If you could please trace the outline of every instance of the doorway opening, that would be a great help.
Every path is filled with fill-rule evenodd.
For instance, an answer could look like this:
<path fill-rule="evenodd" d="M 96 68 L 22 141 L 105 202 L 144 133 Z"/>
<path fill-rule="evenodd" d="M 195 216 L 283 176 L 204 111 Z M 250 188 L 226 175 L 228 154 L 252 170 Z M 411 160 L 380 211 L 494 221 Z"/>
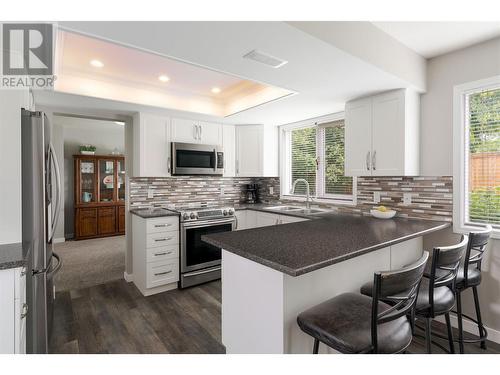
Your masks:
<path fill-rule="evenodd" d="M 112 120 L 54 113 L 52 122 L 54 146 L 60 160 L 64 160 L 61 173 L 63 182 L 63 206 L 56 231 L 54 243 L 55 250 L 62 259 L 63 265 L 55 281 L 56 291 L 74 290 L 93 286 L 123 278 L 125 267 L 126 241 L 125 237 L 126 171 L 125 146 L 125 122 Z"/>

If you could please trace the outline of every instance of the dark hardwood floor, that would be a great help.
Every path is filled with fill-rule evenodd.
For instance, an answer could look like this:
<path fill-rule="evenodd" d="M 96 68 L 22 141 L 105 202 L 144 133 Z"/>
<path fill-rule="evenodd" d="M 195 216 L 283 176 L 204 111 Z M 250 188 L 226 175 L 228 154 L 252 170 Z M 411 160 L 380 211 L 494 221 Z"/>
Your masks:
<path fill-rule="evenodd" d="M 142 296 L 132 283 L 121 280 L 79 290 L 60 292 L 56 294 L 53 331 L 49 347 L 51 353 L 215 353 L 224 353 L 225 349 L 221 343 L 221 285 L 218 281 L 182 290 L 175 290 L 147 297 Z M 465 348 L 467 353 L 500 353 L 500 345 L 488 341 L 488 351 L 481 350 L 478 344 L 468 344 Z M 425 341 L 419 337 L 415 337 L 409 349 L 409 353 L 425 353 Z M 434 321 L 432 329 L 445 335 L 444 325 Z M 441 349 L 433 344 L 433 353 L 444 353 Z M 435 339 L 447 348 L 447 340 Z"/>
<path fill-rule="evenodd" d="M 225 349 L 221 343 L 221 324 L 220 320 L 221 308 L 221 293 L 220 282 L 214 282 L 183 290 L 176 290 L 147 297 L 142 296 L 132 283 L 120 280 L 101 285 L 74 291 L 57 293 L 54 314 L 54 326 L 49 347 L 51 353 L 224 353 Z"/>

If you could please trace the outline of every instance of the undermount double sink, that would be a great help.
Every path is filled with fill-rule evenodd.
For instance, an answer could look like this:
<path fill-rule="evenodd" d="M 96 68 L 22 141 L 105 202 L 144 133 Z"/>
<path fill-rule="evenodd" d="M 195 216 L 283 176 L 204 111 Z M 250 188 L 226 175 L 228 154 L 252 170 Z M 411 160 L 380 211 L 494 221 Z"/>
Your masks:
<path fill-rule="evenodd" d="M 264 209 L 271 211 L 287 212 L 300 214 L 311 215 L 323 213 L 328 212 L 328 210 L 321 209 L 317 208 L 309 208 L 297 206 L 280 205 L 278 206 L 267 207 Z"/>

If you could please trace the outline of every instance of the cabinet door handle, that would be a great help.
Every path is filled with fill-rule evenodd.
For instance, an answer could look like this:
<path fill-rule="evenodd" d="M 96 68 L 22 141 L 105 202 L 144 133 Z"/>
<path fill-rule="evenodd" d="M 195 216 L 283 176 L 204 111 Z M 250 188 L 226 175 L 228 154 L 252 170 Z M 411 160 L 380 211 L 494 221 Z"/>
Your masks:
<path fill-rule="evenodd" d="M 153 225 L 157 228 L 162 227 L 167 227 L 173 225 L 169 223 L 167 224 L 157 224 Z"/>
<path fill-rule="evenodd" d="M 202 127 L 203 126 L 199 125 L 199 140 L 203 139 L 202 138 Z"/>
<path fill-rule="evenodd" d="M 155 253 L 154 256 L 160 256 L 172 254 L 172 251 L 168 251 L 170 252 Z"/>
<path fill-rule="evenodd" d="M 171 171 L 171 159 L 169 156 L 167 159 L 167 171 L 170 175 Z"/>
<path fill-rule="evenodd" d="M 153 274 L 156 276 L 165 275 L 170 273 L 173 271 L 169 270 L 171 271 L 167 271 Z"/>
<path fill-rule="evenodd" d="M 236 163 L 236 174 L 239 175 L 239 160 L 237 160 Z"/>
<path fill-rule="evenodd" d="M 195 140 L 199 137 L 197 137 L 198 129 L 196 124 L 194 125 L 193 126 L 193 137 Z"/>
<path fill-rule="evenodd" d="M 167 238 L 155 239 L 155 242 L 161 242 L 169 240 L 173 239 L 171 238 L 173 237 L 169 237 Z"/>
<path fill-rule="evenodd" d="M 376 170 L 376 150 L 373 151 L 372 162 L 372 169 L 375 170 Z"/>
<path fill-rule="evenodd" d="M 366 169 L 369 170 L 370 170 L 370 151 L 368 151 L 366 155 Z"/>
<path fill-rule="evenodd" d="M 24 303 L 22 307 L 21 319 L 22 319 L 26 318 L 28 311 L 28 307 L 27 303 Z"/>

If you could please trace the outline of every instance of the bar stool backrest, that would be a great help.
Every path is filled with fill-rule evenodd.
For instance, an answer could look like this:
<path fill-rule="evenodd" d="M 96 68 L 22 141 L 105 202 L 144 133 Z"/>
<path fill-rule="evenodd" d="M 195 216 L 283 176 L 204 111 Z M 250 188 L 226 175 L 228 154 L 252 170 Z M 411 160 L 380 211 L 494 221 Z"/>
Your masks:
<path fill-rule="evenodd" d="M 429 293 L 430 315 L 434 318 L 434 290 L 439 287 L 446 286 L 450 288 L 454 293 L 455 289 L 455 284 L 459 266 L 467 247 L 469 238 L 468 235 L 463 235 L 460 243 L 458 244 L 445 247 L 437 247 L 433 249 L 433 252 L 429 284 Z"/>
<path fill-rule="evenodd" d="M 417 298 L 419 285 L 423 275 L 426 263 L 429 257 L 429 252 L 424 252 L 421 258 L 415 262 L 401 269 L 392 271 L 382 271 L 374 273 L 374 280 L 372 308 L 372 315 L 371 330 L 373 351 L 377 353 L 377 325 L 391 321 L 408 314 L 413 316 Z M 379 304 L 380 300 L 389 303 L 391 307 L 383 311 L 379 312 Z"/>
<path fill-rule="evenodd" d="M 475 265 L 478 270 L 481 270 L 481 263 L 486 250 L 486 245 L 487 245 L 492 232 L 492 225 L 486 225 L 485 229 L 481 231 L 469 232 L 469 240 L 465 256 L 464 265 L 464 288 L 468 288 L 468 273 L 470 265 Z"/>

